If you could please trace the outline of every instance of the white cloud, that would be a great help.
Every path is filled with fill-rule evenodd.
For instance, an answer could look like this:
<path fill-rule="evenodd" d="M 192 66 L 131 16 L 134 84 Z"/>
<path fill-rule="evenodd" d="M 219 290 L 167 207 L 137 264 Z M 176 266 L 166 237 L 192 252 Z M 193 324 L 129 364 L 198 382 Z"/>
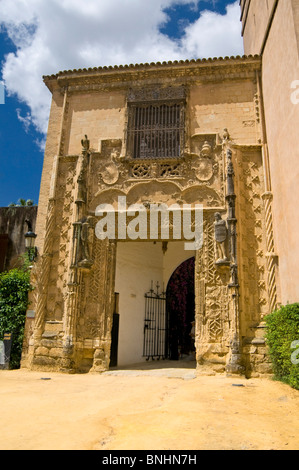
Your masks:
<path fill-rule="evenodd" d="M 240 17 L 240 10 L 239 1 L 227 6 L 227 11 L 226 15 L 221 15 L 207 10 L 202 13 L 198 20 L 187 27 L 182 41 L 182 45 L 187 55 L 195 57 L 221 57 L 239 55 L 243 55 L 243 45 L 241 36 L 240 21 L 238 21 Z"/>
<path fill-rule="evenodd" d="M 42 76 L 67 69 L 146 62 L 239 54 L 243 54 L 239 17 L 239 1 L 227 7 L 227 14 L 222 16 L 210 11 L 203 12 L 193 24 L 186 23 L 183 36 L 179 39 L 174 40 L 161 33 L 159 28 L 168 21 L 165 9 L 181 3 L 194 8 L 203 1 L 213 3 L 212 0 L 36 0 L 0 0 L 0 26 L 5 27 L 10 37 L 17 47 L 17 52 L 9 54 L 5 59 L 2 71 L 2 77 L 5 81 L 7 93 L 17 95 L 19 99 L 27 104 L 31 111 L 31 116 L 19 117 L 26 126 L 32 124 L 42 133 L 46 132 L 51 95 L 42 82 Z"/>

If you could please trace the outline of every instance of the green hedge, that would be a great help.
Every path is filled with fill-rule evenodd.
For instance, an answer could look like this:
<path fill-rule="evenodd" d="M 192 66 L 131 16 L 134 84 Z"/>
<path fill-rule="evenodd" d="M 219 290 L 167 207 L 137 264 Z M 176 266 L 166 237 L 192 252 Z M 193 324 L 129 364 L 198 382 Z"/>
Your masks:
<path fill-rule="evenodd" d="M 265 318 L 266 324 L 266 339 L 273 367 L 274 377 L 278 380 L 282 381 L 299 390 L 299 302 L 281 307 L 280 309 L 272 313 Z"/>
<path fill-rule="evenodd" d="M 12 333 L 12 346 L 10 360 L 10 369 L 15 369 L 20 367 L 23 340 L 25 323 L 26 312 L 28 305 L 28 294 L 31 289 L 30 280 L 30 272 L 26 269 L 14 269 L 0 274 L 0 340 L 3 340 L 4 334 L 7 333 Z"/>

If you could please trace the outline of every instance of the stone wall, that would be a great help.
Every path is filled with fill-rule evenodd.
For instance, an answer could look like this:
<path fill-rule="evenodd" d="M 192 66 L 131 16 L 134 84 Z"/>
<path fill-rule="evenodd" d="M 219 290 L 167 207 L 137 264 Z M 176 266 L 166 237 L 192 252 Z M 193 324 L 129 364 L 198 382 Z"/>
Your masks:
<path fill-rule="evenodd" d="M 267 192 L 271 193 L 272 200 L 270 209 L 273 215 L 274 239 L 273 253 L 279 256 L 279 278 L 276 283 L 280 285 L 279 301 L 283 304 L 298 302 L 299 298 L 298 268 L 299 254 L 298 242 L 299 232 L 299 224 L 298 219 L 295 215 L 295 209 L 299 196 L 298 183 L 299 172 L 298 161 L 299 157 L 298 148 L 299 105 L 298 94 L 299 72 L 299 50 L 298 46 L 299 28 L 299 0 L 273 0 L 265 2 L 258 0 L 243 2 L 244 12 L 248 6 L 248 13 L 243 16 L 245 54 L 262 53 L 262 73 L 260 79 L 261 94 L 263 102 L 262 114 L 265 120 L 263 139 L 265 157 L 266 179 Z"/>
<path fill-rule="evenodd" d="M 7 241 L 5 253 L 3 251 L 2 256 L 3 263 L 0 269 L 7 270 L 20 266 L 20 262 L 19 257 L 25 253 L 25 233 L 28 232 L 28 227 L 25 221 L 30 220 L 34 232 L 35 230 L 36 219 L 38 206 L 26 207 L 15 207 L 4 207 L 0 208 L 0 236 L 3 235 Z"/>

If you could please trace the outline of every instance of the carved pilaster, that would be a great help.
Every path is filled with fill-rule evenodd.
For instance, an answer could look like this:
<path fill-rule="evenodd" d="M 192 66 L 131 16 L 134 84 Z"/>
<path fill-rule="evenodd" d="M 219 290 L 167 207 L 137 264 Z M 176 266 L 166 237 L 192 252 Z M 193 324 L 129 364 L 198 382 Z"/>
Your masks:
<path fill-rule="evenodd" d="M 109 369 L 111 341 L 111 333 L 113 317 L 114 304 L 115 292 L 114 294 L 115 286 L 116 252 L 116 242 L 113 240 L 104 240 L 100 242 L 103 248 L 105 247 L 104 257 L 102 257 L 102 261 L 103 265 L 101 267 L 102 274 L 101 283 L 101 289 L 103 293 L 102 302 L 102 308 L 100 314 L 100 323 L 101 327 L 98 332 L 99 338 L 99 347 L 95 350 L 94 355 L 93 364 L 91 372 L 102 372 Z"/>
<path fill-rule="evenodd" d="M 235 206 L 236 198 L 234 186 L 234 169 L 232 161 L 232 152 L 229 147 L 227 150 L 227 188 L 226 199 L 228 207 L 228 216 L 227 220 L 229 236 L 230 269 L 231 273 L 231 280 L 229 285 L 230 293 L 230 308 L 232 316 L 231 331 L 230 349 L 228 361 L 226 367 L 227 374 L 239 374 L 243 372 L 244 368 L 242 365 L 242 353 L 240 331 L 239 295 L 238 271 L 237 252 L 237 222 L 235 210 Z"/>
<path fill-rule="evenodd" d="M 266 255 L 267 263 L 268 290 L 270 312 L 274 311 L 278 305 L 276 276 L 277 262 L 277 256 L 275 252 L 274 240 L 273 231 L 273 227 L 272 206 L 273 196 L 271 192 L 265 192 L 262 196 L 264 202 L 265 210 L 266 236 L 267 251 Z"/>
<path fill-rule="evenodd" d="M 59 153 L 59 155 L 64 155 L 65 149 L 66 126 L 68 116 L 69 104 L 69 98 L 68 87 L 65 87 L 63 91 L 64 95 L 63 109 L 62 114 L 61 125 L 60 132 Z"/>
<path fill-rule="evenodd" d="M 35 342 L 40 340 L 42 334 L 44 329 L 44 325 L 46 316 L 46 312 L 48 285 L 52 257 L 53 243 L 53 232 L 55 228 L 55 204 L 54 199 L 50 199 L 48 206 L 48 214 L 46 223 L 45 238 L 43 253 L 39 262 L 36 268 L 36 311 L 34 329 L 34 338 Z"/>
<path fill-rule="evenodd" d="M 234 189 L 234 170 L 232 160 L 232 153 L 229 148 L 227 151 L 227 191 L 226 198 L 228 209 L 228 215 L 227 220 L 229 236 L 229 251 L 231 263 L 231 280 L 230 287 L 238 287 L 238 278 L 237 255 L 237 232 L 236 227 L 237 221 L 235 213 L 235 205 L 236 197 Z"/>
<path fill-rule="evenodd" d="M 70 282 L 67 287 L 66 302 L 66 309 L 64 323 L 64 331 L 63 354 L 62 368 L 70 372 L 75 369 L 75 350 L 74 350 L 76 338 L 76 332 L 78 317 L 78 309 L 80 305 L 80 289 L 82 273 L 75 268 L 73 282 Z"/>
<path fill-rule="evenodd" d="M 77 195 L 75 203 L 77 207 L 77 216 L 76 220 L 78 221 L 83 217 L 86 207 L 88 195 L 88 181 L 89 159 L 90 155 L 89 150 L 90 143 L 86 135 L 84 140 L 83 138 L 81 142 L 82 146 L 82 154 L 79 161 L 79 175 L 77 181 Z"/>

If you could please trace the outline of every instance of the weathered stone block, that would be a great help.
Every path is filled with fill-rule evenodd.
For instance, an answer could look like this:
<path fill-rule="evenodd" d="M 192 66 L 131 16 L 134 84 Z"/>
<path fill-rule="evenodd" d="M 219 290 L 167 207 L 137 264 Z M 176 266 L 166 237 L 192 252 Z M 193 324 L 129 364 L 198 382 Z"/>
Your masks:
<path fill-rule="evenodd" d="M 63 357 L 64 353 L 63 354 L 63 349 L 61 348 L 51 348 L 49 351 L 49 355 L 50 357 L 54 357 L 58 358 Z"/>
<path fill-rule="evenodd" d="M 41 342 L 41 346 L 48 348 L 56 348 L 54 347 L 62 346 L 62 342 L 60 341 L 44 339 L 42 339 Z"/>
<path fill-rule="evenodd" d="M 54 358 L 52 358 L 44 356 L 35 356 L 33 360 L 33 365 L 36 366 L 45 366 L 53 368 L 55 368 L 57 364 Z"/>
<path fill-rule="evenodd" d="M 35 352 L 36 355 L 39 356 L 48 356 L 49 354 L 49 349 L 45 347 L 38 347 Z"/>

